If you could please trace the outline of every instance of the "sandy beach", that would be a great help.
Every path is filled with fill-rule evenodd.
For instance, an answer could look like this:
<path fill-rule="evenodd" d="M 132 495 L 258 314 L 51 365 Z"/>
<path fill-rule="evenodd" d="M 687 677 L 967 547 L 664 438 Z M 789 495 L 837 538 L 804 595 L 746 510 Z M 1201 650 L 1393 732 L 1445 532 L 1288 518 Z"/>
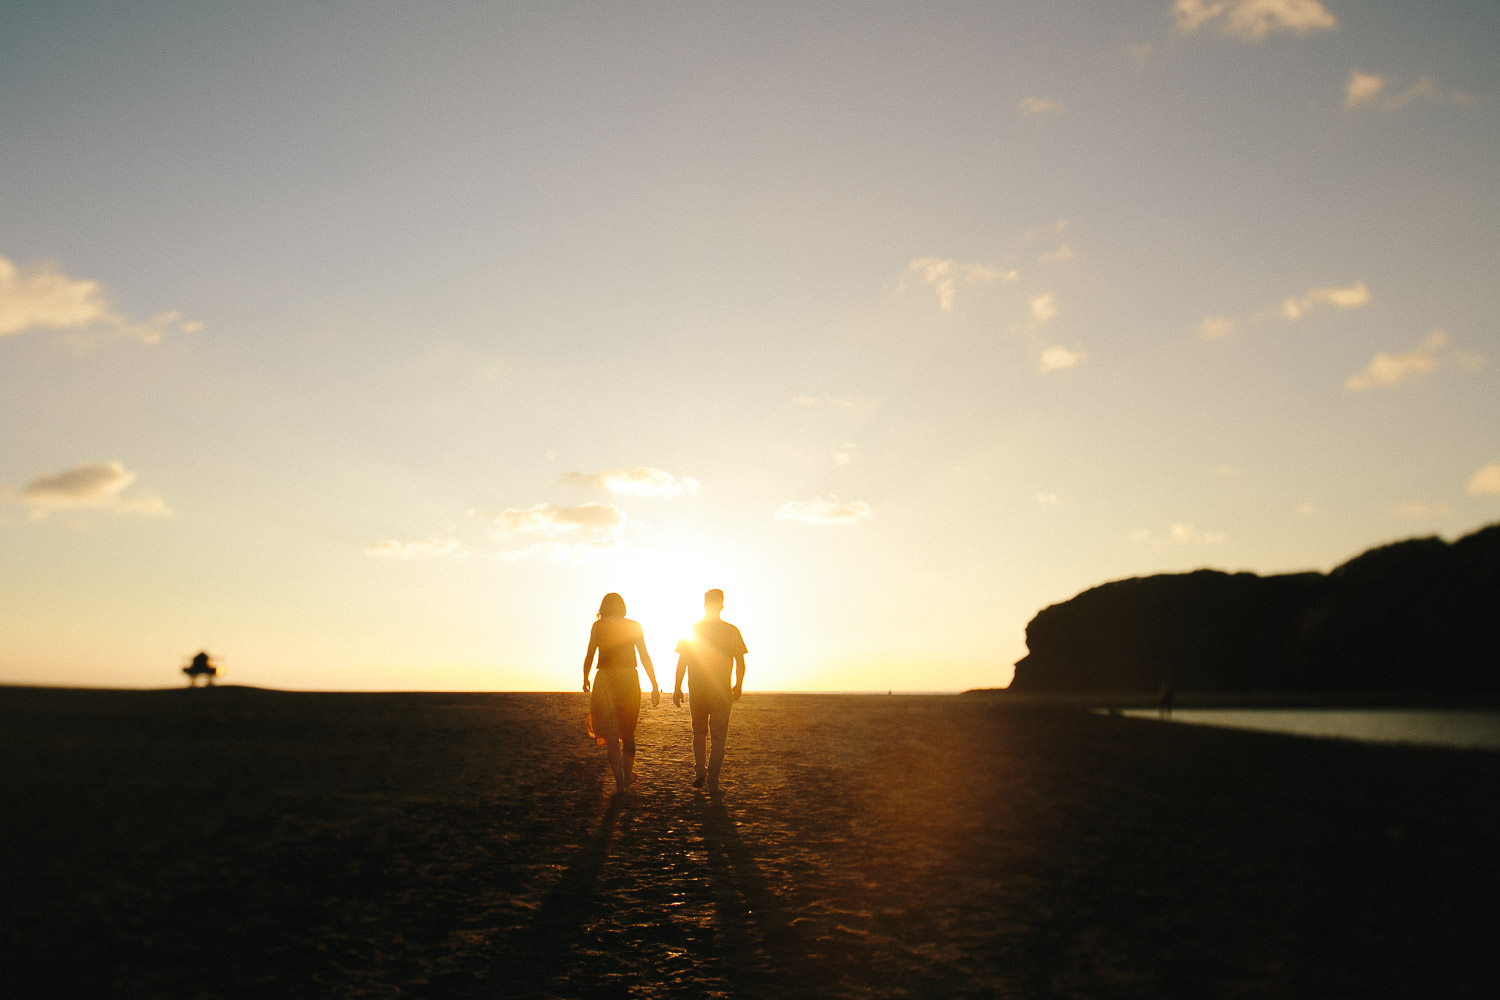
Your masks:
<path fill-rule="evenodd" d="M 1490 995 L 1500 968 L 1495 952 L 1500 754 L 1360 745 L 995 704 L 983 698 L 748 694 L 734 712 L 721 800 L 693 791 L 689 715 L 666 704 L 642 712 L 638 795 L 612 803 L 604 754 L 585 736 L 583 694 L 300 694 L 242 689 L 112 692 L 0 688 L 0 849 L 4 859 L 2 989 L 5 996 L 914 997 L 1453 997 Z"/>

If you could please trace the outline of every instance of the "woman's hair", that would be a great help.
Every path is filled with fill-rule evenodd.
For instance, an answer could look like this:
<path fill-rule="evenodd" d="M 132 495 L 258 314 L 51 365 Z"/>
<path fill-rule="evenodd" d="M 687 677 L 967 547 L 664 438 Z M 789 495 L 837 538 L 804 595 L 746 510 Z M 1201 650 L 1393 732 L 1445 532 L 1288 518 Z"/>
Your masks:
<path fill-rule="evenodd" d="M 617 593 L 610 592 L 604 596 L 599 607 L 598 616 L 602 618 L 609 617 L 624 617 L 626 613 L 626 606 L 622 597 Z"/>

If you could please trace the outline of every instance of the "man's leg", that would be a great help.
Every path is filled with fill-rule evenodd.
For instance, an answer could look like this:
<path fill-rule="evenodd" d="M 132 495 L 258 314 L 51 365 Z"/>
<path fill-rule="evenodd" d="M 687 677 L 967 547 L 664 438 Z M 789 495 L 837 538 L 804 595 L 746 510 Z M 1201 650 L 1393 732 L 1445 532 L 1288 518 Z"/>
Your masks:
<path fill-rule="evenodd" d="M 715 710 L 708 718 L 709 730 L 712 735 L 713 743 L 707 770 L 707 780 L 710 791 L 716 790 L 718 786 L 718 778 L 723 762 L 730 712 L 730 703 L 726 702 Z"/>
<path fill-rule="evenodd" d="M 705 780 L 706 771 L 705 767 L 706 743 L 709 730 L 709 712 L 708 699 L 704 697 L 690 698 L 690 707 L 692 719 L 694 756 L 695 762 L 695 779 L 692 787 L 702 787 Z"/>

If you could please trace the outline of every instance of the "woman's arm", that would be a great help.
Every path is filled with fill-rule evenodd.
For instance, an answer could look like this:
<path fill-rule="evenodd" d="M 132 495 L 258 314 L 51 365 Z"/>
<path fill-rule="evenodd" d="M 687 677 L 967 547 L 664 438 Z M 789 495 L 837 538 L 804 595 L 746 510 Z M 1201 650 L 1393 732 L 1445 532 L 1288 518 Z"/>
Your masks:
<path fill-rule="evenodd" d="M 636 644 L 642 664 L 651 682 L 652 694 L 652 705 L 658 704 L 660 699 L 660 691 L 653 664 L 644 640 L 643 630 L 637 632 Z"/>
<path fill-rule="evenodd" d="M 592 663 L 598 648 L 598 622 L 596 621 L 591 628 L 589 641 L 583 665 L 583 679 L 582 690 L 587 694 L 590 690 L 589 675 Z"/>

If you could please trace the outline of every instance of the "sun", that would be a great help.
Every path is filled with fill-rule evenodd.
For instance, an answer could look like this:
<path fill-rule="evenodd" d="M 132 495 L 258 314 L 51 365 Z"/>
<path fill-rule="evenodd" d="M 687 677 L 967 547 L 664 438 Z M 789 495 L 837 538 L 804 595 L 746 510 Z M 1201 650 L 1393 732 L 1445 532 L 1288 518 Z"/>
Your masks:
<path fill-rule="evenodd" d="M 768 614 L 777 601 L 778 587 L 767 587 L 759 572 L 759 559 L 732 542 L 717 544 L 699 535 L 618 547 L 593 575 L 594 586 L 620 593 L 626 603 L 628 617 L 640 623 L 661 685 L 671 687 L 678 640 L 691 636 L 693 625 L 704 616 L 703 595 L 709 589 L 722 589 L 726 596 L 724 619 L 740 627 L 753 654 L 749 658 L 751 683 L 757 690 L 782 689 L 787 683 L 777 651 L 784 650 L 784 628 L 776 628 L 776 616 Z M 597 604 L 598 596 L 591 592 L 588 600 Z"/>
<path fill-rule="evenodd" d="M 620 592 L 626 601 L 629 617 L 641 623 L 652 657 L 666 657 L 674 651 L 678 640 L 691 634 L 693 623 L 703 615 L 702 594 L 710 586 L 707 562 L 700 554 L 689 550 L 653 547 L 635 551 L 618 568 Z"/>

